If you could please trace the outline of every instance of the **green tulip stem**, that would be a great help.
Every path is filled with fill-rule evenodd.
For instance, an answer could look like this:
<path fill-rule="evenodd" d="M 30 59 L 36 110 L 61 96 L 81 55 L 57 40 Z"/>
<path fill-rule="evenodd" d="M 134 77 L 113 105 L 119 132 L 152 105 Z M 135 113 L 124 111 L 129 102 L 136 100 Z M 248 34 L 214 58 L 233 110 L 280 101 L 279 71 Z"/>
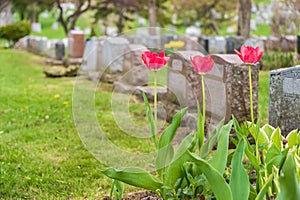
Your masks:
<path fill-rule="evenodd" d="M 158 143 L 158 138 L 157 136 L 158 132 L 157 127 L 158 129 L 157 122 L 157 71 L 154 71 L 154 135 L 155 133 L 154 138 L 156 142 L 157 145 Z"/>
<path fill-rule="evenodd" d="M 203 117 L 202 124 L 202 133 L 201 133 L 204 140 L 204 131 L 205 127 L 206 111 L 206 104 L 205 89 L 204 78 L 204 74 L 201 74 L 202 91 L 202 113 Z M 203 143 L 203 141 L 201 141 L 201 146 Z"/>
<path fill-rule="evenodd" d="M 253 96 L 252 85 L 252 81 L 251 68 L 251 64 L 249 64 L 248 67 L 249 83 L 250 95 L 250 106 L 251 120 L 252 124 L 254 124 L 254 120 L 253 105 Z"/>

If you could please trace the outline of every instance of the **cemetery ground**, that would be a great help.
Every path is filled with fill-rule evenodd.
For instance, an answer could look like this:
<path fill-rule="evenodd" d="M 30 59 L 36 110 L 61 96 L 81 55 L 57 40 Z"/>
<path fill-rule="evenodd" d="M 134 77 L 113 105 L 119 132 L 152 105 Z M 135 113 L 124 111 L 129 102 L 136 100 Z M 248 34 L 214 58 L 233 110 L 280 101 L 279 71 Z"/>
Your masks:
<path fill-rule="evenodd" d="M 0 50 L 0 153 L 0 198 L 8 199 L 13 198 L 48 199 L 85 199 L 99 199 L 110 193 L 111 181 L 99 172 L 104 166 L 88 152 L 79 137 L 72 116 L 72 94 L 76 77 L 62 78 L 46 78 L 43 73 L 44 59 L 25 52 L 13 50 Z M 96 93 L 96 110 L 98 119 L 105 119 L 104 128 L 108 133 L 107 137 L 112 141 L 117 141 L 120 147 L 133 151 L 148 151 L 152 148 L 150 139 L 142 142 L 123 135 L 116 126 L 110 109 L 110 97 L 112 86 L 107 84 L 99 88 Z M 267 123 L 267 114 L 269 82 L 269 71 L 260 71 L 259 84 L 259 111 L 263 124 Z M 143 102 L 136 102 L 130 108 L 131 112 L 142 122 L 145 118 Z M 136 189 L 126 186 L 125 193 Z"/>

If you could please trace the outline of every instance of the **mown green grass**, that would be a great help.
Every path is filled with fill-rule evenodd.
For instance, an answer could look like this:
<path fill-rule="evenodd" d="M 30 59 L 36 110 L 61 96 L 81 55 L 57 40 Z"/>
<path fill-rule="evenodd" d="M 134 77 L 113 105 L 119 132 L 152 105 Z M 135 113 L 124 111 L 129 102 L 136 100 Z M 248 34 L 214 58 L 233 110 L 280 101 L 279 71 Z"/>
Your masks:
<path fill-rule="evenodd" d="M 72 117 L 72 95 L 74 82 L 75 78 L 68 78 L 54 79 L 46 78 L 42 71 L 44 59 L 26 53 L 9 50 L 0 50 L 0 153 L 0 199 L 17 199 L 21 198 L 36 199 L 64 199 L 68 198 L 81 199 L 85 198 L 92 199 L 99 198 L 109 192 L 110 181 L 101 174 L 100 169 L 104 167 L 100 162 L 93 157 L 85 148 L 78 136 Z M 53 97 L 59 93 L 59 98 Z"/>
<path fill-rule="evenodd" d="M 72 97 L 75 78 L 46 78 L 43 72 L 44 58 L 34 56 L 25 52 L 10 50 L 0 50 L 0 153 L 0 199 L 90 199 L 100 198 L 109 193 L 111 182 L 99 172 L 105 166 L 90 154 L 80 140 L 73 120 L 72 109 Z M 105 132 L 106 137 L 121 148 L 135 152 L 148 152 L 154 149 L 153 145 L 150 140 L 138 140 L 128 136 L 118 128 L 110 109 L 112 85 L 102 85 L 95 94 L 95 99 L 96 114 L 102 128 Z M 266 121 L 268 98 L 268 72 L 262 72 L 260 76 L 259 89 L 259 107 L 262 112 L 263 121 Z M 129 106 L 130 114 L 135 117 L 137 124 L 145 123 L 144 105 L 139 101 Z M 160 79 L 165 79 L 166 71 L 159 74 Z M 136 190 L 136 188 L 127 187 L 125 192 Z"/>

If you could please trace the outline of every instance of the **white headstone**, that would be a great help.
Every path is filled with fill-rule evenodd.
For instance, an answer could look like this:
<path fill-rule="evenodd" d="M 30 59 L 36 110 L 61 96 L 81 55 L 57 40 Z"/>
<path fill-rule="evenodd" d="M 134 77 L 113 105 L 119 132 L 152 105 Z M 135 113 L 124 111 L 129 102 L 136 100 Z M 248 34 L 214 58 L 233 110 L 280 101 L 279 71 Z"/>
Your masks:
<path fill-rule="evenodd" d="M 189 28 L 188 26 L 185 32 L 185 35 L 190 36 L 194 36 L 199 37 L 201 35 L 201 31 L 199 27 L 194 26 L 190 26 Z"/>
<path fill-rule="evenodd" d="M 39 23 L 34 22 L 34 24 L 33 22 L 31 28 L 33 33 L 34 32 L 40 33 L 42 29 L 41 24 Z"/>
<path fill-rule="evenodd" d="M 52 29 L 54 30 L 58 30 L 58 22 L 54 22 L 52 25 Z"/>

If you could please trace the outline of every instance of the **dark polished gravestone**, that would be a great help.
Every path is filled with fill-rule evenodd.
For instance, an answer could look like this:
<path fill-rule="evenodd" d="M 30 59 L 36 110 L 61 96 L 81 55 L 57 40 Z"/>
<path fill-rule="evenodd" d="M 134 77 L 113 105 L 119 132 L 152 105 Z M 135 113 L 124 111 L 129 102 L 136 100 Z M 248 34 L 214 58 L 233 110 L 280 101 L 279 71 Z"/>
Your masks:
<path fill-rule="evenodd" d="M 282 135 L 287 135 L 291 131 L 295 129 L 300 129 L 300 65 L 297 66 L 283 69 L 274 70 L 270 72 L 270 77 L 269 100 L 269 124 L 275 127 L 280 127 Z"/>
<path fill-rule="evenodd" d="M 230 37 L 226 38 L 226 50 L 227 54 L 233 54 L 235 53 L 234 49 L 240 50 L 241 46 L 244 44 L 245 40 L 246 39 L 241 36 L 237 36 L 233 37 Z"/>

